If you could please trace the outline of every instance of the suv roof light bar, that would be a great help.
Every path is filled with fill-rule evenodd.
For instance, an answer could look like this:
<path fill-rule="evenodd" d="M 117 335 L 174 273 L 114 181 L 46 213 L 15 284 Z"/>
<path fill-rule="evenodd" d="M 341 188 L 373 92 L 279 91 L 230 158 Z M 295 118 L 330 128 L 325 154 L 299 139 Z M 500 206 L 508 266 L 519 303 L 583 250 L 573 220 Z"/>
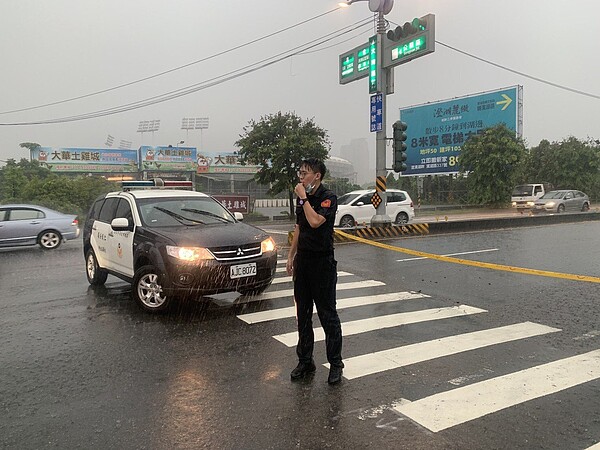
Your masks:
<path fill-rule="evenodd" d="M 133 189 L 184 189 L 193 190 L 193 181 L 176 181 L 164 180 L 160 178 L 155 178 L 151 180 L 137 181 L 125 181 L 121 182 L 121 187 L 123 191 L 129 191 Z"/>

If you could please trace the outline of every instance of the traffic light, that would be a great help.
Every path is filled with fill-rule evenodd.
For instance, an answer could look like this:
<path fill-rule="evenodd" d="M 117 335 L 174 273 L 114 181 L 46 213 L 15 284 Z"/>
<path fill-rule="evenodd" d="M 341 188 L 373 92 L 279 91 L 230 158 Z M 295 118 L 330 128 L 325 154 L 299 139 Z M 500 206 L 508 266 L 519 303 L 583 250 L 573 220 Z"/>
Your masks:
<path fill-rule="evenodd" d="M 405 162 L 407 159 L 407 153 L 406 155 L 407 146 L 405 142 L 407 138 L 407 134 L 405 132 L 407 129 L 407 124 L 399 120 L 392 125 L 393 131 L 393 150 L 394 154 L 393 165 L 392 167 L 395 172 L 402 172 L 406 170 L 407 166 Z"/>
<path fill-rule="evenodd" d="M 383 67 L 391 67 L 397 65 L 402 64 L 435 51 L 435 17 L 432 13 L 427 15 L 420 17 L 388 31 L 384 38 L 383 51 Z"/>
<path fill-rule="evenodd" d="M 392 30 L 388 30 L 387 34 L 387 38 L 395 42 L 401 41 L 403 38 L 407 38 L 427 30 L 427 16 L 420 18 L 416 18 L 411 22 L 405 22 L 404 26 L 399 26 Z"/>

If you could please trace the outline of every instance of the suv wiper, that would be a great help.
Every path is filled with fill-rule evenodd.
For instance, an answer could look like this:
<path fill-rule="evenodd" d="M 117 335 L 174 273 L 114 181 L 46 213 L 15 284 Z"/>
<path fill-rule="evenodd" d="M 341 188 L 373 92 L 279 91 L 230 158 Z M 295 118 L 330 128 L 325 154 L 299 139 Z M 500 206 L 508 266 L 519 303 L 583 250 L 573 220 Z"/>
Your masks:
<path fill-rule="evenodd" d="M 182 211 L 190 212 L 208 216 L 216 218 L 226 223 L 233 223 L 225 218 L 213 213 L 206 211 L 197 209 L 189 208 L 182 208 Z"/>
<path fill-rule="evenodd" d="M 190 226 L 190 224 L 187 224 L 183 221 L 185 220 L 196 223 L 201 224 L 206 224 L 203 221 L 189 218 L 178 214 L 170 210 L 161 207 L 155 206 L 154 207 L 154 208 L 174 218 L 183 225 Z"/>

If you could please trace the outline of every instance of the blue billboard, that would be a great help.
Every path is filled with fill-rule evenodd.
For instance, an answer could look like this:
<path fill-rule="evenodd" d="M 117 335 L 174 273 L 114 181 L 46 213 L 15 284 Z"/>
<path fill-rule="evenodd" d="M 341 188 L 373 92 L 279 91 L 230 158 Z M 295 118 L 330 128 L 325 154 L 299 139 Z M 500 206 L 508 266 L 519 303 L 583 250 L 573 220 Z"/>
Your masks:
<path fill-rule="evenodd" d="M 470 136 L 482 133 L 484 129 L 500 124 L 504 124 L 518 135 L 521 136 L 522 98 L 522 86 L 513 87 L 442 101 L 400 109 L 400 120 L 408 124 L 407 135 L 407 170 L 402 172 L 402 176 L 409 176 L 457 173 L 460 154 L 462 146 Z"/>

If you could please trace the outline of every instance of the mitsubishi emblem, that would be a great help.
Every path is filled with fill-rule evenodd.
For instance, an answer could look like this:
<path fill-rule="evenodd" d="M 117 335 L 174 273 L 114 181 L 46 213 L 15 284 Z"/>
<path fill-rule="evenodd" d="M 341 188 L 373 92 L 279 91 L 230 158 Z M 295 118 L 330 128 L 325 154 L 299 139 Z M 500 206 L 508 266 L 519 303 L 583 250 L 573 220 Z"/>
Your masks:
<path fill-rule="evenodd" d="M 237 251 L 236 256 L 243 256 L 244 254 L 243 250 L 242 249 L 238 247 Z"/>

